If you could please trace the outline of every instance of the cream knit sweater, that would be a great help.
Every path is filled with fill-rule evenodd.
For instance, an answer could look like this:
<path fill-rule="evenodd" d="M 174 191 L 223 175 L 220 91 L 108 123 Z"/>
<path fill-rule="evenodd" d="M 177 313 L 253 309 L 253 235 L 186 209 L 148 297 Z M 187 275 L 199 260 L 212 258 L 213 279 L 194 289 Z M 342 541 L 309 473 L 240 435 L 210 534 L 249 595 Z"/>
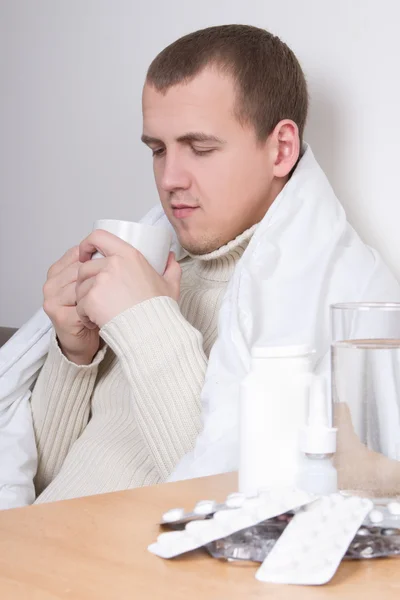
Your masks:
<path fill-rule="evenodd" d="M 135 306 L 116 317 L 102 328 L 101 335 L 106 344 L 97 354 L 90 365 L 80 366 L 68 361 L 61 352 L 54 337 L 46 360 L 32 394 L 32 410 L 39 460 L 36 480 L 37 502 L 46 502 L 160 483 L 166 479 L 182 456 L 192 449 L 202 426 L 200 396 L 204 381 L 209 353 L 216 339 L 218 311 L 228 282 L 254 231 L 253 227 L 225 246 L 208 255 L 188 257 L 181 262 L 183 272 L 179 305 L 169 297 L 158 297 Z"/>

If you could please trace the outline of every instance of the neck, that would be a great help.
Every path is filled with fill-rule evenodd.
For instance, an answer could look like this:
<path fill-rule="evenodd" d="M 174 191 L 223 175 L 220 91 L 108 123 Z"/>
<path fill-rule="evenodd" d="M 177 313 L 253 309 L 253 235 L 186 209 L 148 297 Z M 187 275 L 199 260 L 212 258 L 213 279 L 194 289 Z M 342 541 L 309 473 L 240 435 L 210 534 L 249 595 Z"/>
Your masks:
<path fill-rule="evenodd" d="M 265 201 L 260 209 L 259 213 L 256 217 L 256 223 L 261 222 L 264 217 L 273 203 L 282 191 L 286 185 L 289 180 L 289 174 L 288 176 L 277 178 L 276 176 L 272 181 L 268 195 Z"/>
<path fill-rule="evenodd" d="M 205 279 L 216 281 L 228 281 L 237 263 L 246 249 L 255 230 L 258 225 L 254 225 L 242 233 L 233 240 L 216 250 L 207 254 L 197 255 L 188 253 L 193 262 L 194 271 L 199 276 Z"/>

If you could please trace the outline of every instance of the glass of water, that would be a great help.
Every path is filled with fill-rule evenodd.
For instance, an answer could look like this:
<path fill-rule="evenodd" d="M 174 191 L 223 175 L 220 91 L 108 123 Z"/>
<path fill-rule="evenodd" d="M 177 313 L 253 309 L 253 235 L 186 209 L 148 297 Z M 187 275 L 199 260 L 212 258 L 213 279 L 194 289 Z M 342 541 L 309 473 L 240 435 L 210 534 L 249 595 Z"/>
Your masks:
<path fill-rule="evenodd" d="M 334 424 L 338 429 L 337 450 L 335 460 L 338 476 L 338 485 L 341 490 L 350 490 L 373 497 L 394 496 L 400 495 L 400 303 L 347 303 L 331 305 L 332 343 L 332 388 Z"/>

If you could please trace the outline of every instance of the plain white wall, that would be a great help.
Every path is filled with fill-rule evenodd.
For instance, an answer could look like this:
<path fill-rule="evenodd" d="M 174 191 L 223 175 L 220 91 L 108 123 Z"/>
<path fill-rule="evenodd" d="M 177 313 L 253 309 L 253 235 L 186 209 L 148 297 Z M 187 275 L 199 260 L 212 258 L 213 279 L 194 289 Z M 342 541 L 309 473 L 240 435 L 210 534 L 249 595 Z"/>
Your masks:
<path fill-rule="evenodd" d="M 312 102 L 307 137 L 346 209 L 349 218 L 366 241 L 379 249 L 395 272 L 400 275 L 398 159 L 400 88 L 398 33 L 400 10 L 398 0 L 263 0 L 203 0 L 199 2 L 151 0 L 0 0 L 0 325 L 20 326 L 42 302 L 41 290 L 49 265 L 90 231 L 93 220 L 106 217 L 135 220 L 157 201 L 149 151 L 141 145 L 141 90 L 146 70 L 153 57 L 171 41 L 193 30 L 212 25 L 235 22 L 253 24 L 271 30 L 290 45 L 299 58 L 308 79 Z"/>

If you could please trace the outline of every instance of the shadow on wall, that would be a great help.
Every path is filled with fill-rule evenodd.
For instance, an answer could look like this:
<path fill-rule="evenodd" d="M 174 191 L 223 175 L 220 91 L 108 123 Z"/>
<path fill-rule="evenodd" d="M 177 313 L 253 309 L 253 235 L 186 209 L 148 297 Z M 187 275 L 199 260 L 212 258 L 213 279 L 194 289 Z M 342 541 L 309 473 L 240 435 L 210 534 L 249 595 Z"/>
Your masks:
<path fill-rule="evenodd" d="M 15 333 L 16 329 L 7 327 L 0 327 L 0 347 L 4 345 L 13 334 Z"/>
<path fill-rule="evenodd" d="M 348 221 L 353 226 L 364 242 L 378 249 L 394 273 L 399 272 L 390 261 L 390 254 L 384 251 L 385 246 L 377 229 L 377 225 L 371 212 L 365 209 L 364 202 L 364 188 L 368 179 L 372 174 L 368 173 L 363 181 L 359 179 L 364 176 L 370 156 L 368 149 L 360 147 L 360 140 L 354 140 L 355 130 L 354 125 L 349 118 L 349 110 L 345 98 L 341 98 L 338 89 L 333 85 L 329 88 L 325 81 L 326 77 L 321 73 L 314 81 L 314 85 L 309 85 L 310 91 L 310 110 L 308 123 L 305 133 L 305 139 L 311 146 L 318 161 L 328 178 L 338 198 L 345 210 Z"/>
<path fill-rule="evenodd" d="M 340 108 L 338 108 L 338 99 L 335 95 L 335 90 L 324 88 L 319 80 L 317 88 L 313 89 L 314 86 L 310 85 L 310 109 L 308 122 L 305 133 L 305 140 L 310 144 L 317 159 L 332 185 L 340 200 L 344 205 L 348 204 L 345 198 L 340 196 L 341 181 L 346 180 L 345 164 L 341 164 L 342 149 L 344 142 L 344 130 L 345 126 L 343 121 L 340 117 Z"/>

